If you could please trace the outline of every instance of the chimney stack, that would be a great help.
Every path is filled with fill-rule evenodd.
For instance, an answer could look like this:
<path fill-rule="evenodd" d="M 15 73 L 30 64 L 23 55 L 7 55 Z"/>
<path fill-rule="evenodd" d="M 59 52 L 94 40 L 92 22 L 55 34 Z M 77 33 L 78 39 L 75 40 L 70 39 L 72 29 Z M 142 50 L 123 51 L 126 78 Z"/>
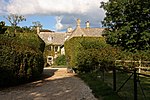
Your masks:
<path fill-rule="evenodd" d="M 86 28 L 90 28 L 90 24 L 88 20 L 86 23 Z"/>
<path fill-rule="evenodd" d="M 70 33 L 74 30 L 70 27 L 67 28 L 67 33 Z"/>
<path fill-rule="evenodd" d="M 40 27 L 38 25 L 36 29 L 37 29 L 37 34 L 41 33 L 40 32 Z"/>
<path fill-rule="evenodd" d="M 77 27 L 80 27 L 81 20 L 79 19 L 77 19 Z"/>

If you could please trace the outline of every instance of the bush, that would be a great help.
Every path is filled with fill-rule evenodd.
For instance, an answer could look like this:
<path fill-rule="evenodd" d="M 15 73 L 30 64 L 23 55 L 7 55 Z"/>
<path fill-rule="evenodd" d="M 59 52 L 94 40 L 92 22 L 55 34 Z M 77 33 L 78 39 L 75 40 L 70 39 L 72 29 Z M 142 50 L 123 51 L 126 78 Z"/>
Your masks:
<path fill-rule="evenodd" d="M 126 70 L 130 70 L 134 69 L 135 66 L 139 66 L 139 62 L 133 62 L 136 61 L 150 61 L 150 51 L 148 50 L 144 51 L 139 51 L 135 52 L 123 51 L 120 52 L 119 57 L 118 59 L 123 61 L 122 62 L 117 62 L 117 65 L 120 65 L 118 67 L 124 68 Z M 143 62 L 141 63 L 143 67 L 144 65 L 146 67 L 147 66 L 148 68 L 149 65 L 150 64 L 145 62 L 144 64 Z M 131 62 L 125 63 L 124 61 L 127 60 Z"/>
<path fill-rule="evenodd" d="M 111 45 L 107 44 L 106 43 L 104 38 L 100 38 L 80 37 L 74 37 L 76 38 L 71 38 L 71 39 L 65 42 L 65 47 L 66 57 L 67 63 L 70 67 L 75 68 L 80 72 L 91 72 L 99 70 L 101 71 L 105 71 L 112 70 L 113 67 L 114 69 L 115 64 L 115 60 L 129 60 L 134 61 L 132 60 L 140 61 L 138 60 L 146 61 L 150 61 L 150 52 L 149 50 L 145 51 L 132 52 L 122 51 L 121 48 L 117 47 L 112 47 Z M 124 64 L 124 62 L 121 64 L 124 68 L 129 69 L 130 69 L 136 66 L 139 66 L 138 63 L 132 63 Z M 146 66 L 148 66 L 147 64 Z M 124 67 L 125 66 L 127 67 Z"/>
<path fill-rule="evenodd" d="M 97 70 L 101 70 L 102 71 L 107 70 L 105 71 L 112 69 L 113 65 L 114 67 L 115 60 L 120 56 L 118 55 L 120 51 L 119 48 L 115 48 L 107 44 L 106 43 L 105 39 L 102 37 L 75 37 L 77 38 L 73 38 L 66 42 L 65 43 L 66 56 L 69 66 L 73 67 L 74 68 L 78 68 L 76 69 L 80 72 L 92 72 Z"/>
<path fill-rule="evenodd" d="M 103 70 L 107 71 L 113 68 L 113 67 L 115 63 L 116 58 L 117 60 L 117 55 L 118 49 L 114 48 L 109 45 L 105 44 L 105 46 L 100 45 L 102 46 L 101 47 L 97 49 L 95 48 L 91 49 L 87 49 L 81 50 L 78 54 L 77 58 L 78 70 L 81 72 L 91 72 L 99 70 L 100 71 L 105 71 Z"/>
<path fill-rule="evenodd" d="M 77 38 L 73 38 L 66 42 L 65 43 L 66 56 L 68 64 L 70 67 L 77 68 L 79 71 L 84 72 L 89 72 L 100 69 L 109 69 L 107 68 L 110 62 L 111 65 L 112 63 L 115 59 L 114 58 L 116 55 L 116 49 L 107 44 L 106 43 L 104 38 L 102 36 L 101 38 L 97 37 L 75 37 Z"/>
<path fill-rule="evenodd" d="M 66 65 L 66 60 L 65 55 L 62 55 L 58 56 L 55 60 L 55 64 L 58 65 Z"/>
<path fill-rule="evenodd" d="M 42 52 L 36 52 L 33 50 L 29 48 L 25 47 L 20 47 L 14 46 L 2 45 L 1 48 L 1 52 L 2 54 L 0 60 L 0 72 L 3 72 L 1 73 L 0 74 L 0 86 L 5 85 L 11 85 L 20 83 L 30 81 L 34 79 L 39 77 L 41 74 L 43 70 L 43 66 L 44 62 L 43 59 Z"/>
<path fill-rule="evenodd" d="M 30 33 L 17 33 L 15 37 L 7 34 L 0 34 L 0 56 L 0 86 L 7 86 L 14 85 L 22 83 L 31 81 L 36 79 L 40 77 L 43 71 L 44 64 L 43 53 L 42 53 L 44 49 L 45 45 L 45 43 L 36 35 L 38 34 Z"/>
<path fill-rule="evenodd" d="M 101 42 L 104 44 L 105 42 L 104 38 L 100 37 L 102 38 L 96 37 L 76 37 L 72 38 L 69 40 L 65 42 L 64 46 L 65 48 L 66 58 L 67 64 L 71 67 L 75 67 L 73 68 L 77 67 L 77 56 L 79 52 L 83 49 L 89 48 L 93 48 L 94 46 L 97 47 L 98 47 L 98 43 Z M 92 45 L 89 44 L 91 43 L 87 41 L 91 41 L 92 43 Z M 88 44 L 85 46 L 83 45 Z M 83 43 L 86 42 L 85 44 Z M 89 46 L 91 47 L 86 47 Z"/>

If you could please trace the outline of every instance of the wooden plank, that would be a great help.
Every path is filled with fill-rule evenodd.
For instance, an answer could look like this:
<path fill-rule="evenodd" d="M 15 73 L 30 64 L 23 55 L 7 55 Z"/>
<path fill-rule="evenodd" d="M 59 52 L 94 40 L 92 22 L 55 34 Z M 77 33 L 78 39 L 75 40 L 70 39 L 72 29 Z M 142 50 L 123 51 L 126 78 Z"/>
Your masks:
<path fill-rule="evenodd" d="M 130 63 L 134 62 L 138 62 L 139 64 L 140 61 L 128 60 L 117 60 L 114 62 L 132 62 Z M 141 61 L 141 63 L 150 63 L 150 61 Z"/>
<path fill-rule="evenodd" d="M 150 69 L 150 67 L 136 67 L 134 68 L 146 69 Z"/>

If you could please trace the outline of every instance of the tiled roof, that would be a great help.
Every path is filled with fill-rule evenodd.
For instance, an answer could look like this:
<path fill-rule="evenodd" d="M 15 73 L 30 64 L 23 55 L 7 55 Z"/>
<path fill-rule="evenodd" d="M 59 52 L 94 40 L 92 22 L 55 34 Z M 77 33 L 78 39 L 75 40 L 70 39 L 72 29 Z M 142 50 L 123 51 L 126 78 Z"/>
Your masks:
<path fill-rule="evenodd" d="M 65 32 L 63 33 L 57 32 L 59 33 L 55 32 L 40 32 L 39 35 L 42 39 L 48 46 L 50 44 L 55 45 L 63 45 L 66 39 L 68 39 L 68 40 L 72 38 L 73 37 L 77 37 L 81 36 L 88 37 L 102 37 L 102 33 L 104 29 L 105 28 L 82 28 L 78 27 L 74 30 L 72 31 L 74 32 L 69 33 Z"/>
<path fill-rule="evenodd" d="M 86 33 L 87 36 L 92 37 L 102 37 L 102 33 L 104 29 L 105 28 L 82 28 L 82 30 L 85 34 Z"/>
<path fill-rule="evenodd" d="M 67 39 L 71 39 L 73 37 L 78 37 L 82 36 L 87 37 L 102 37 L 102 33 L 104 29 L 105 28 L 83 28 L 77 27 L 71 34 L 69 38 Z"/>
<path fill-rule="evenodd" d="M 73 37 L 86 36 L 87 36 L 85 32 L 84 32 L 78 25 L 74 31 L 72 31 L 72 32 L 68 39 L 71 39 Z"/>
<path fill-rule="evenodd" d="M 88 28 L 81 28 L 80 25 L 80 21 L 81 23 L 80 19 L 77 19 L 77 23 L 76 30 L 75 28 L 72 32 L 68 31 L 70 32 L 59 33 L 51 31 L 52 32 L 40 32 L 39 35 L 44 41 L 48 46 L 49 44 L 56 45 L 63 45 L 65 41 L 71 39 L 73 37 L 78 37 L 82 36 L 87 37 L 102 37 L 102 33 L 104 29 L 105 28 L 90 28 L 89 23 L 89 22 L 88 20 L 86 27 Z"/>
<path fill-rule="evenodd" d="M 41 37 L 44 42 L 48 45 L 48 44 L 59 45 L 63 45 L 65 41 L 66 35 L 65 33 L 61 33 L 51 32 L 40 32 L 39 36 Z"/>

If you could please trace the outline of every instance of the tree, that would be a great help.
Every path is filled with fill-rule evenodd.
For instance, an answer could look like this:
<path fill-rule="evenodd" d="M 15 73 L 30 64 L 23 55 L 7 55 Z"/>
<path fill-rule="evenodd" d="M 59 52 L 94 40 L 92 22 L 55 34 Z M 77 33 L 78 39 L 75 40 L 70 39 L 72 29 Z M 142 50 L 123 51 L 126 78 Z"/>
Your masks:
<path fill-rule="evenodd" d="M 107 28 L 105 31 L 105 33 L 106 41 L 110 44 L 114 46 L 119 46 L 123 48 L 125 50 L 132 51 L 132 52 L 140 50 L 145 50 L 150 49 L 150 1 L 148 0 L 110 0 L 106 3 L 103 2 L 102 1 L 101 6 L 106 12 L 106 16 L 102 22 L 103 26 Z"/>
<path fill-rule="evenodd" d="M 9 22 L 14 29 L 15 34 L 16 32 L 16 28 L 19 23 L 23 21 L 26 21 L 26 18 L 24 16 L 15 14 L 11 14 L 7 16 L 4 16 Z"/>
<path fill-rule="evenodd" d="M 0 34 L 4 34 L 7 29 L 5 26 L 5 22 L 3 21 L 1 21 L 0 24 Z"/>
<path fill-rule="evenodd" d="M 34 22 L 31 23 L 33 24 L 32 28 L 35 29 L 38 27 L 41 29 L 42 29 L 42 24 L 38 21 Z"/>
<path fill-rule="evenodd" d="M 15 14 L 11 14 L 7 16 L 4 17 L 7 19 L 11 25 L 12 26 L 16 27 L 17 25 L 18 24 L 23 21 L 26 21 L 26 18 L 24 16 Z"/>

